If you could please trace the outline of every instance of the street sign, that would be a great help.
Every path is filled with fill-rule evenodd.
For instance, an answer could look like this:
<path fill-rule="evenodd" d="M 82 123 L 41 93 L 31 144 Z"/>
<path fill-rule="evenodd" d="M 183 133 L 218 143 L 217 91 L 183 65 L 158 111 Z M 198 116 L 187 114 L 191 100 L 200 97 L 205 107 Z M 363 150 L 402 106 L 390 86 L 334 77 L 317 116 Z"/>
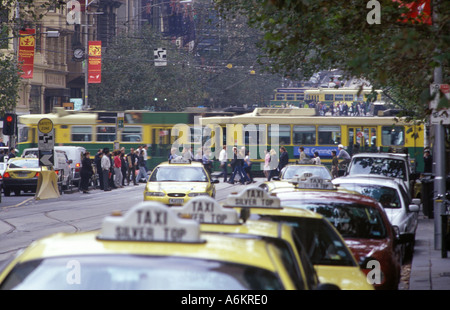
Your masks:
<path fill-rule="evenodd" d="M 41 133 L 46 134 L 50 133 L 53 129 L 53 123 L 51 120 L 47 118 L 42 118 L 38 123 L 38 129 Z"/>
<path fill-rule="evenodd" d="M 41 119 L 38 123 L 38 147 L 39 151 L 48 152 L 52 152 L 53 154 L 54 144 L 54 128 L 53 123 L 50 119 L 44 118 L 45 119 Z M 48 157 L 45 158 L 44 161 L 48 161 Z"/>
<path fill-rule="evenodd" d="M 53 166 L 54 164 L 54 152 L 53 150 L 49 151 L 44 151 L 40 150 L 38 151 L 39 159 L 39 166 Z"/>
<path fill-rule="evenodd" d="M 449 101 L 450 99 L 450 86 L 447 84 L 437 84 L 433 83 L 430 87 L 430 91 L 432 95 L 436 94 L 434 99 L 430 103 L 429 107 L 432 111 L 430 116 L 430 120 L 431 124 L 435 124 L 450 125 L 450 109 L 446 108 L 442 108 L 438 109 L 440 98 L 440 92 L 442 92 Z"/>
<path fill-rule="evenodd" d="M 166 48 L 156 48 L 158 49 L 154 49 L 154 60 L 155 66 L 166 66 L 167 64 L 167 53 Z"/>

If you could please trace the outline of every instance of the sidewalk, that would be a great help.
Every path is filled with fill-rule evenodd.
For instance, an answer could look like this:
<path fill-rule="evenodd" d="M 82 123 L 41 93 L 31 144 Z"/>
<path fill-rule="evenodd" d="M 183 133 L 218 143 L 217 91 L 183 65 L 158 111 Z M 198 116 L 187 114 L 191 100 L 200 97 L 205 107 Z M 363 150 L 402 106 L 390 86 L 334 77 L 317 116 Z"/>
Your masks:
<path fill-rule="evenodd" d="M 447 258 L 441 258 L 441 250 L 435 250 L 434 245 L 434 219 L 429 219 L 421 214 L 420 213 L 418 227 L 416 233 L 416 239 L 411 267 L 409 286 L 409 290 L 450 290 L 450 250 Z"/>

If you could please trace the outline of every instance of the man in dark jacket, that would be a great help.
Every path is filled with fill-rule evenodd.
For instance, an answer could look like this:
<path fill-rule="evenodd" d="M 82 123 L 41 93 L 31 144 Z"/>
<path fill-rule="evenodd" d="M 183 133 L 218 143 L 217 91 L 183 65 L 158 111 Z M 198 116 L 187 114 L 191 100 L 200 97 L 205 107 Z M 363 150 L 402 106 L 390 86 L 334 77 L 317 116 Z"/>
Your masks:
<path fill-rule="evenodd" d="M 289 157 L 287 152 L 284 146 L 280 147 L 280 157 L 278 167 L 278 172 L 282 172 L 280 171 L 287 165 L 289 161 Z"/>
<path fill-rule="evenodd" d="M 127 160 L 127 165 L 126 165 L 128 169 L 127 176 L 128 183 L 130 186 L 132 180 L 134 185 L 139 185 L 136 181 L 136 176 L 135 171 L 136 173 L 136 168 L 137 156 L 136 156 L 134 148 L 130 148 L 130 153 L 128 153 L 126 158 Z"/>

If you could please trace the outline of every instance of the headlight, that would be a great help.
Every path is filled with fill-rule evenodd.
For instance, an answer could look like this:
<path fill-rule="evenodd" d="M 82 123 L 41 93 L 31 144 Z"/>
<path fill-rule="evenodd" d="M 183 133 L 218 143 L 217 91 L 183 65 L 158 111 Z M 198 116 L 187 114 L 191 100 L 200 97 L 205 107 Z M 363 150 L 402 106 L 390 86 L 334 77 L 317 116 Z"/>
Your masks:
<path fill-rule="evenodd" d="M 146 192 L 146 196 L 152 196 L 161 197 L 165 196 L 165 193 L 161 192 Z"/>
<path fill-rule="evenodd" d="M 209 196 L 209 194 L 205 192 L 203 193 L 189 193 L 188 196 L 189 197 L 206 196 Z"/>

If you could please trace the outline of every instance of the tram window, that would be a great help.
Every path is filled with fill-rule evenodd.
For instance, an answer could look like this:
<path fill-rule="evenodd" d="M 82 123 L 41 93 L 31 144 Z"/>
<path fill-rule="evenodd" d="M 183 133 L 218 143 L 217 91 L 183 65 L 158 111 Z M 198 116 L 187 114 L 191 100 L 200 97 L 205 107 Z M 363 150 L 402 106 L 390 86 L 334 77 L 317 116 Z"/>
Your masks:
<path fill-rule="evenodd" d="M 334 95 L 332 94 L 325 94 L 325 101 L 334 101 Z"/>
<path fill-rule="evenodd" d="M 22 127 L 20 128 L 19 129 L 18 142 L 27 142 L 29 137 L 29 128 L 27 127 Z"/>
<path fill-rule="evenodd" d="M 303 94 L 297 94 L 296 96 L 296 100 L 304 100 L 305 99 L 305 95 Z"/>
<path fill-rule="evenodd" d="M 251 145 L 266 144 L 266 136 L 265 138 L 266 129 L 265 125 L 261 125 L 257 126 L 253 125 L 248 125 L 244 127 L 244 135 L 245 133 L 244 140 L 246 145 Z M 290 129 L 289 131 L 289 136 L 290 134 Z"/>
<path fill-rule="evenodd" d="M 404 132 L 404 127 L 400 126 L 386 126 L 382 127 L 382 145 L 396 145 L 394 146 L 404 145 L 405 142 L 404 137 L 405 137 Z"/>
<path fill-rule="evenodd" d="M 295 95 L 293 94 L 287 94 L 286 96 L 286 100 L 291 100 L 289 101 L 295 100 Z"/>
<path fill-rule="evenodd" d="M 315 145 L 316 143 L 316 130 L 315 126 L 299 126 L 297 125 L 293 127 L 294 144 L 309 145 Z"/>
<path fill-rule="evenodd" d="M 124 142 L 141 142 L 142 140 L 142 128 L 140 127 L 133 127 L 125 126 L 123 129 L 123 131 L 121 137 L 121 141 Z"/>
<path fill-rule="evenodd" d="M 341 139 L 341 130 L 340 126 L 319 126 L 318 129 L 318 136 L 319 140 L 318 143 L 319 145 L 326 144 L 338 144 Z"/>
<path fill-rule="evenodd" d="M 354 95 L 352 94 L 345 94 L 345 101 L 353 101 L 354 97 Z"/>
<path fill-rule="evenodd" d="M 92 141 L 92 127 L 88 126 L 72 126 L 71 129 L 71 140 L 74 141 L 81 141 L 83 142 L 88 141 Z"/>
<path fill-rule="evenodd" d="M 343 94 L 336 94 L 335 97 L 335 101 L 342 101 L 344 97 L 343 98 Z"/>
<path fill-rule="evenodd" d="M 285 95 L 283 94 L 276 94 L 276 100 L 285 100 Z"/>
<path fill-rule="evenodd" d="M 191 133 L 191 139 L 193 142 L 194 143 L 201 143 L 202 139 L 202 128 L 200 127 L 190 127 Z"/>
<path fill-rule="evenodd" d="M 268 134 L 269 136 L 269 143 L 272 144 L 276 142 L 276 138 L 274 137 L 278 137 L 278 143 L 281 145 L 289 145 L 291 142 L 291 140 L 290 125 L 279 125 L 278 127 L 278 131 L 276 130 L 276 126 L 271 126 L 271 127 Z"/>
<path fill-rule="evenodd" d="M 96 131 L 97 137 L 97 141 L 115 141 L 116 137 L 116 130 L 115 126 L 97 126 L 97 133 Z"/>

